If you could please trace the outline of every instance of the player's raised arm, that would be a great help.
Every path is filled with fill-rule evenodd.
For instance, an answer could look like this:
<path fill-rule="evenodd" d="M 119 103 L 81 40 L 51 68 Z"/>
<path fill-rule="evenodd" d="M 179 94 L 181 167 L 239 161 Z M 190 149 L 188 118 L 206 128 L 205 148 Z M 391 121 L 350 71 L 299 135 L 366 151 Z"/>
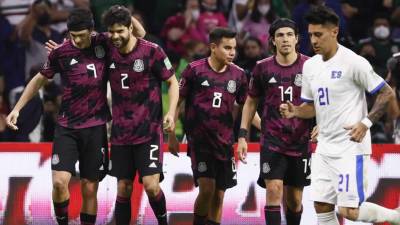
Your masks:
<path fill-rule="evenodd" d="M 134 28 L 132 32 L 134 36 L 140 38 L 144 38 L 144 37 L 146 34 L 146 32 L 144 28 L 140 22 L 134 17 L 133 16 L 131 17 L 133 28 Z"/>
<path fill-rule="evenodd" d="M 40 73 L 38 73 L 38 74 L 34 76 L 30 82 L 27 85 L 18 101 L 6 119 L 7 126 L 14 130 L 18 130 L 18 128 L 16 125 L 20 110 L 37 94 L 39 89 L 44 85 L 47 80 L 47 78 Z"/>

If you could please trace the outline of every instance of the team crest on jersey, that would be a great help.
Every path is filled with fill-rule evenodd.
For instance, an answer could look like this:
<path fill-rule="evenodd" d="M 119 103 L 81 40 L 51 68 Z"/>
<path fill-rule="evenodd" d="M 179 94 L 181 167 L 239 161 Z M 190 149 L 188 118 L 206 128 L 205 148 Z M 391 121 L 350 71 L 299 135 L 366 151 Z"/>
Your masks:
<path fill-rule="evenodd" d="M 144 69 L 144 64 L 142 59 L 137 59 L 134 61 L 133 70 L 136 72 L 142 72 Z"/>
<path fill-rule="evenodd" d="M 103 58 L 105 55 L 105 51 L 103 47 L 104 46 L 99 45 L 95 47 L 95 54 L 97 58 Z"/>
<path fill-rule="evenodd" d="M 198 165 L 198 171 L 201 173 L 207 171 L 207 166 L 205 162 L 199 162 Z"/>
<path fill-rule="evenodd" d="M 230 93 L 234 93 L 236 90 L 236 81 L 233 80 L 229 80 L 227 87 L 228 92 Z"/>
<path fill-rule="evenodd" d="M 296 74 L 295 78 L 294 83 L 296 86 L 301 87 L 302 85 L 302 74 Z"/>
<path fill-rule="evenodd" d="M 53 164 L 51 165 L 56 165 L 60 162 L 58 154 L 54 154 L 52 157 L 51 163 Z"/>

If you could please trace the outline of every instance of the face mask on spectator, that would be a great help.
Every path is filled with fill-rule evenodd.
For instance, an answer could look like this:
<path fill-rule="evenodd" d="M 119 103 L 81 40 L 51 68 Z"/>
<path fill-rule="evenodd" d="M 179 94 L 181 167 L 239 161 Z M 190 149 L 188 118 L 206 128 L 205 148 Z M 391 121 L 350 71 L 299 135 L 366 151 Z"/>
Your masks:
<path fill-rule="evenodd" d="M 192 17 L 195 21 L 196 20 L 199 18 L 200 12 L 198 9 L 194 9 L 196 10 L 192 10 L 191 14 L 192 12 Z"/>
<path fill-rule="evenodd" d="M 374 34 L 376 38 L 381 39 L 385 39 L 389 37 L 390 31 L 388 27 L 381 25 L 377 27 L 374 30 Z"/>
<path fill-rule="evenodd" d="M 263 15 L 266 15 L 268 13 L 270 9 L 270 5 L 268 4 L 261 4 L 263 5 L 258 5 L 257 7 L 259 12 Z"/>

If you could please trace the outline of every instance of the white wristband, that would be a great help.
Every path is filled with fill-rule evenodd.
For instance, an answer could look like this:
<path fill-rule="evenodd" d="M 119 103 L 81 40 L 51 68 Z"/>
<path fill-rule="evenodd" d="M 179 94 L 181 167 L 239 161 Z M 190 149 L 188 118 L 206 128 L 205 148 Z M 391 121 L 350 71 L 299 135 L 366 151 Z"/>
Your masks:
<path fill-rule="evenodd" d="M 371 127 L 373 124 L 369 118 L 367 117 L 365 117 L 365 118 L 361 120 L 361 124 L 362 123 L 369 128 L 371 128 Z"/>

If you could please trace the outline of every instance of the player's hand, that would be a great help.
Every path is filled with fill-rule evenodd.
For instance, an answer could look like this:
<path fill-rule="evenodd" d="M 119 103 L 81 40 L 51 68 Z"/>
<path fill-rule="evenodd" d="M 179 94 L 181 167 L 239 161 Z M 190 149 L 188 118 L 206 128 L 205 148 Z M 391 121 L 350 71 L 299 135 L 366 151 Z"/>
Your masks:
<path fill-rule="evenodd" d="M 279 109 L 280 113 L 283 118 L 293 118 L 295 115 L 294 105 L 289 101 L 286 102 L 288 103 L 285 103 L 281 104 Z"/>
<path fill-rule="evenodd" d="M 247 159 L 246 161 L 247 155 L 247 150 L 248 146 L 246 141 L 245 138 L 239 138 L 238 143 L 237 151 L 240 162 L 241 161 L 245 164 L 247 164 Z"/>
<path fill-rule="evenodd" d="M 362 123 L 360 122 L 359 122 L 355 124 L 350 126 L 345 126 L 344 129 L 351 131 L 349 132 L 350 140 L 356 142 L 361 142 L 365 136 L 368 130 L 368 127 Z"/>
<path fill-rule="evenodd" d="M 52 40 L 50 40 L 45 43 L 45 47 L 47 51 L 47 54 L 50 54 L 51 52 L 52 51 L 58 47 L 60 45 L 58 44 Z"/>
<path fill-rule="evenodd" d="M 170 132 L 174 131 L 175 127 L 174 118 L 172 114 L 171 116 L 168 112 L 164 117 L 163 124 L 163 130 L 166 132 Z"/>
<path fill-rule="evenodd" d="M 310 141 L 314 143 L 318 142 L 317 138 L 318 138 L 319 131 L 319 127 L 318 126 L 314 126 L 311 133 Z"/>
<path fill-rule="evenodd" d="M 170 153 L 177 157 L 179 157 L 179 154 L 178 154 L 180 150 L 179 149 L 179 142 L 175 134 L 174 133 L 170 133 L 168 136 L 168 149 Z"/>
<path fill-rule="evenodd" d="M 19 116 L 19 113 L 20 112 L 12 110 L 14 111 L 11 111 L 9 115 L 6 118 L 6 122 L 7 126 L 13 130 L 18 130 L 18 127 L 16 126 L 17 120 Z"/>

